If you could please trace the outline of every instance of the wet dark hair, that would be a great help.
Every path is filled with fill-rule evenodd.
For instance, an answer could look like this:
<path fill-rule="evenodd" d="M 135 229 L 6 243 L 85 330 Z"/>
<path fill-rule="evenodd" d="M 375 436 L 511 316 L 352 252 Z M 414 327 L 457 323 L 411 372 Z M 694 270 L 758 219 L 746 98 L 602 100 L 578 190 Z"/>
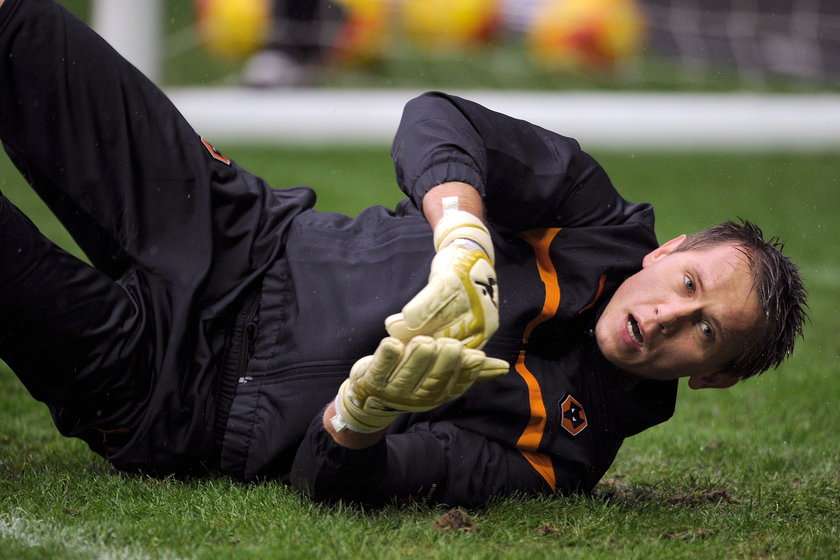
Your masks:
<path fill-rule="evenodd" d="M 776 367 L 793 352 L 795 341 L 803 336 L 803 324 L 808 319 L 806 294 L 798 268 L 789 258 L 782 254 L 784 244 L 775 236 L 766 241 L 759 226 L 741 219 L 740 223 L 730 222 L 721 223 L 688 236 L 673 252 L 681 252 L 723 245 L 732 245 L 742 250 L 748 260 L 754 281 L 753 288 L 756 292 L 763 312 L 763 321 L 756 334 L 743 350 L 728 366 L 728 371 L 744 379 Z"/>

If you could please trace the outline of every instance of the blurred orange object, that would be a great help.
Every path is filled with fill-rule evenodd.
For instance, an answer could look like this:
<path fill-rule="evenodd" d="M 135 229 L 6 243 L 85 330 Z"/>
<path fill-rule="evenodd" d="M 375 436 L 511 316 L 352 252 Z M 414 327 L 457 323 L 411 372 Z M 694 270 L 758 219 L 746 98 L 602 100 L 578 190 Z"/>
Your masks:
<path fill-rule="evenodd" d="M 536 62 L 546 68 L 588 69 L 610 67 L 637 54 L 644 42 L 646 25 L 644 16 L 634 0 L 544 0 L 538 9 L 528 32 L 528 40 L 531 53 Z"/>
<path fill-rule="evenodd" d="M 344 20 L 338 32 L 333 51 L 332 62 L 338 65 L 353 65 L 366 64 L 379 59 L 391 40 L 392 14 L 392 2 L 388 0 L 334 0 L 344 11 Z"/>

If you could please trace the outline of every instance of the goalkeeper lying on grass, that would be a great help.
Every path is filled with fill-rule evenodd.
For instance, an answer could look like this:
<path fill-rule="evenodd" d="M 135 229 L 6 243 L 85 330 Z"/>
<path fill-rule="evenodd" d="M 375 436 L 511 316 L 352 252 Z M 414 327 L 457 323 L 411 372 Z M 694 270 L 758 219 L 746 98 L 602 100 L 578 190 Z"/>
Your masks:
<path fill-rule="evenodd" d="M 244 480 L 281 479 L 320 499 L 377 503 L 398 497 L 475 506 L 498 494 L 589 491 L 606 471 L 624 439 L 672 416 L 679 376 L 693 388 L 726 387 L 776 365 L 791 352 L 804 318 L 804 294 L 797 270 L 752 223 L 726 224 L 657 245 L 651 205 L 629 203 L 616 192 L 603 169 L 575 141 L 455 97 L 432 92 L 408 103 L 392 147 L 398 183 L 408 197 L 393 210 L 371 207 L 355 218 L 312 211 L 315 197 L 310 188 L 273 189 L 198 137 L 163 95 L 86 27 L 49 0 L 5 0 L 0 7 L 0 136 L 11 159 L 76 239 L 92 264 L 78 261 L 46 240 L 6 198 L 0 199 L 0 353 L 35 398 L 47 404 L 61 433 L 81 439 L 119 468 L 162 475 L 223 472 Z"/>

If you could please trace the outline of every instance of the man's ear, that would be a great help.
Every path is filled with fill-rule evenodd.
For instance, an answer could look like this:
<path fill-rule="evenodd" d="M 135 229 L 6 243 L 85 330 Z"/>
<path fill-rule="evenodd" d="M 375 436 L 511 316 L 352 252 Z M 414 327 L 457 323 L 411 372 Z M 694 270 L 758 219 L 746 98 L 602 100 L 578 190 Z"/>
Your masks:
<path fill-rule="evenodd" d="M 683 234 L 668 241 L 652 251 L 645 256 L 642 263 L 643 267 L 646 267 L 652 264 L 661 258 L 669 254 L 679 246 L 685 239 L 687 235 Z"/>
<path fill-rule="evenodd" d="M 726 372 L 719 372 L 710 374 L 690 376 L 688 382 L 689 388 L 696 390 L 708 388 L 715 388 L 722 389 L 730 387 L 736 384 L 741 378 Z"/>

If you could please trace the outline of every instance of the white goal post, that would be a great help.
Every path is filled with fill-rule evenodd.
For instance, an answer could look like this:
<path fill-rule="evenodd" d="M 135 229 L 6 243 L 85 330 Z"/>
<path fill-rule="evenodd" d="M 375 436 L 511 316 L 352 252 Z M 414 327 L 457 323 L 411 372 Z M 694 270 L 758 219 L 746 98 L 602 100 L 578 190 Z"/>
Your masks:
<path fill-rule="evenodd" d="M 93 28 L 101 35 L 121 54 L 153 81 L 160 83 L 163 65 L 163 36 L 162 32 L 163 0 L 93 0 L 91 17 Z"/>

